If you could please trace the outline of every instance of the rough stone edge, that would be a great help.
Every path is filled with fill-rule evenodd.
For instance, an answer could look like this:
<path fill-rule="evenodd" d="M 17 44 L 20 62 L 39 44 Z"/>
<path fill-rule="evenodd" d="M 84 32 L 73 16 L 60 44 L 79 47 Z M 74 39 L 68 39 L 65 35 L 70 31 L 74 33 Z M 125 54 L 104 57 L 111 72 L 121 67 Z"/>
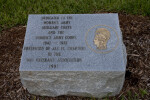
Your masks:
<path fill-rule="evenodd" d="M 76 96 L 91 97 L 101 98 L 107 96 L 108 96 L 109 93 L 108 92 L 110 91 L 106 91 L 106 93 L 102 93 L 102 92 L 95 95 L 93 92 L 93 94 L 86 92 L 76 92 L 66 91 L 66 92 L 62 94 L 60 93 L 61 94 L 57 93 L 54 93 L 52 89 L 52 92 L 51 90 L 47 91 L 41 90 L 35 92 L 32 88 L 37 85 L 38 87 L 38 84 L 33 84 L 33 87 L 28 86 L 29 81 L 30 82 L 33 83 L 31 82 L 36 82 L 37 79 L 41 81 L 44 81 L 36 76 L 40 75 L 45 76 L 45 75 L 52 74 L 55 76 L 59 76 L 59 74 L 63 75 L 65 79 L 66 75 L 69 76 L 73 75 L 78 76 L 78 75 L 82 76 L 89 75 L 91 76 L 96 75 L 94 76 L 99 75 L 105 75 L 102 77 L 108 76 L 106 75 L 110 75 L 110 77 L 108 79 L 111 77 L 115 79 L 117 78 L 119 81 L 120 86 L 118 86 L 116 90 L 114 91 L 116 92 L 112 91 L 112 92 L 109 96 L 114 96 L 118 94 L 121 90 L 123 86 L 124 82 L 124 80 L 125 72 L 117 72 L 119 71 L 111 72 L 97 72 L 99 71 L 92 72 L 76 71 L 70 71 L 72 72 L 65 71 L 67 72 L 63 71 L 62 72 L 58 71 L 49 71 L 45 72 L 41 71 L 42 72 L 38 71 L 21 71 L 20 73 L 21 81 L 23 85 L 29 92 L 29 93 L 42 96 L 49 96 L 56 97 L 62 95 L 72 95 Z M 56 80 L 58 80 L 57 77 Z"/>

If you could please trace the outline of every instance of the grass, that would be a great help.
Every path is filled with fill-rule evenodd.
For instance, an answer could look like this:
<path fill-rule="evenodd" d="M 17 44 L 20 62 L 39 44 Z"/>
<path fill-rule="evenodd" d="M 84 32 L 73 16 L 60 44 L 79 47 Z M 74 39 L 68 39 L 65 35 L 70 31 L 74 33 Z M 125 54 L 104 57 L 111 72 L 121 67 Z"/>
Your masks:
<path fill-rule="evenodd" d="M 146 16 L 150 16 L 150 0 L 0 0 L 0 31 L 2 31 L 4 29 L 12 27 L 18 25 L 26 25 L 28 14 L 74 14 L 89 13 L 108 12 L 124 12 L 133 14 L 137 14 Z"/>

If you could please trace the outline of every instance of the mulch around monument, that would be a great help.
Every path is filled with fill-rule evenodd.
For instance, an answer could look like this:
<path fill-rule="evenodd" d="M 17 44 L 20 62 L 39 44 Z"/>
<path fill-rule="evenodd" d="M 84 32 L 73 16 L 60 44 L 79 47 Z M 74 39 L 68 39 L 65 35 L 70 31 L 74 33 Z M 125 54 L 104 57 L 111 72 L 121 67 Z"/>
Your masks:
<path fill-rule="evenodd" d="M 119 95 L 109 98 L 110 99 L 120 100 L 121 98 L 125 98 L 121 100 L 137 100 L 135 99 L 148 100 L 150 97 L 150 18 L 148 17 L 124 14 L 119 14 L 120 24 L 121 29 L 123 34 L 123 39 L 127 49 L 127 67 L 126 71 L 125 82 L 122 90 Z M 53 100 L 91 100 L 91 98 L 87 98 L 74 96 L 61 96 L 53 98 L 51 97 L 46 97 L 36 96 L 31 94 L 25 89 L 23 87 L 20 80 L 19 73 L 20 57 L 21 59 L 22 50 L 26 28 L 25 26 L 18 26 L 10 29 L 5 30 L 4 29 L 0 35 L 0 100 Z"/>

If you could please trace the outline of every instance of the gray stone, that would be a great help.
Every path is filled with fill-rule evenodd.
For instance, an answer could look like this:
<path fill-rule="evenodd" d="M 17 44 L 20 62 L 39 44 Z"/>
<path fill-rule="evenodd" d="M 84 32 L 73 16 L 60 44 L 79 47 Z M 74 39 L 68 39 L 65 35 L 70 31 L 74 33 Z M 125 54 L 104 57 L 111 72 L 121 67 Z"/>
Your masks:
<path fill-rule="evenodd" d="M 119 25 L 118 14 L 43 14 L 39 15 L 29 15 L 28 20 L 23 50 L 21 59 L 20 70 L 19 68 L 20 73 L 21 81 L 23 85 L 30 93 L 43 96 L 53 96 L 53 97 L 61 95 L 70 95 L 101 98 L 109 94 L 113 96 L 119 93 L 122 88 L 124 82 L 124 78 L 127 60 L 126 59 L 126 50 L 122 40 L 122 34 Z"/>

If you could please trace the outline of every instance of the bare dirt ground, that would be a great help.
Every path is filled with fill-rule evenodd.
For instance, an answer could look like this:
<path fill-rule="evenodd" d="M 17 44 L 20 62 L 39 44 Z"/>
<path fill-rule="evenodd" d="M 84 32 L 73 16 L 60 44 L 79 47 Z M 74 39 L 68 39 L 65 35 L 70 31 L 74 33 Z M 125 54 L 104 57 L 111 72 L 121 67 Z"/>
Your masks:
<path fill-rule="evenodd" d="M 126 100 L 149 100 L 150 96 L 150 19 L 149 17 L 145 17 L 132 15 L 123 14 L 119 14 L 120 24 L 121 29 L 123 34 L 123 39 L 127 49 L 128 57 L 127 56 L 128 61 L 127 65 L 125 81 L 123 88 L 119 95 L 118 96 L 109 98 L 109 99 L 113 99 L 114 98 L 118 100 L 122 98 Z M 74 96 L 60 96 L 55 98 L 49 97 L 44 97 L 36 96 L 31 94 L 25 89 L 23 87 L 20 81 L 19 74 L 19 69 L 20 61 L 24 39 L 26 28 L 27 27 L 19 26 L 18 27 L 14 27 L 10 29 L 2 31 L 0 35 L 0 100 L 91 100 L 91 98 L 87 98 Z M 143 91 L 146 90 L 147 92 Z"/>

